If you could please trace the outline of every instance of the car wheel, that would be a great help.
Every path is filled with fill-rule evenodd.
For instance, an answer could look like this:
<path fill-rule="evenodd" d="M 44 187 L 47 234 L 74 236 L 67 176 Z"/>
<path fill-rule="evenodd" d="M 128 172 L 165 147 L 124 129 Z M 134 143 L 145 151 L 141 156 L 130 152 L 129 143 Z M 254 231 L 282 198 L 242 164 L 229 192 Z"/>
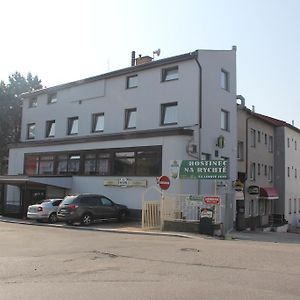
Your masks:
<path fill-rule="evenodd" d="M 125 211 L 121 211 L 119 214 L 118 218 L 119 222 L 123 222 L 127 220 L 127 212 Z"/>
<path fill-rule="evenodd" d="M 93 222 L 93 218 L 91 214 L 84 214 L 81 219 L 81 224 L 85 226 L 89 225 Z"/>
<path fill-rule="evenodd" d="M 52 224 L 57 222 L 58 220 L 56 213 L 51 213 L 48 219 L 49 223 L 53 223 Z"/>

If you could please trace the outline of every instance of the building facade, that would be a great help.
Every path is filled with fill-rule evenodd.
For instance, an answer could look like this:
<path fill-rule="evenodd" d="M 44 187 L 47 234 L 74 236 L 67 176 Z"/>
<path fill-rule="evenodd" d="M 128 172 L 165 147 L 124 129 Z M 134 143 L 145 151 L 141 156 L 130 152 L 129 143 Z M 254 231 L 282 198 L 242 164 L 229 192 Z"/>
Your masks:
<path fill-rule="evenodd" d="M 239 181 L 243 183 L 244 191 L 244 198 L 237 199 L 237 229 L 254 228 L 268 226 L 273 222 L 273 216 L 275 212 L 275 202 L 278 202 L 279 197 L 275 183 L 275 151 L 274 146 L 275 131 L 276 127 L 273 123 L 266 119 L 261 115 L 254 112 L 245 107 L 244 99 L 238 107 L 238 139 L 237 143 L 238 175 Z"/>
<path fill-rule="evenodd" d="M 232 50 L 198 50 L 194 52 L 155 61 L 148 57 L 142 60 L 134 59 L 131 67 L 105 74 L 25 94 L 23 98 L 22 127 L 21 140 L 10 148 L 9 163 L 9 176 L 0 178 L 0 182 L 5 188 L 2 196 L 4 211 L 16 210 L 24 215 L 28 205 L 42 197 L 59 197 L 69 194 L 90 192 L 104 194 L 116 201 L 126 205 L 134 212 L 139 213 L 142 207 L 142 196 L 146 189 L 156 185 L 157 176 L 170 175 L 170 164 L 171 160 L 200 159 L 227 159 L 230 163 L 229 183 L 236 179 L 236 50 L 234 46 Z M 181 180 L 171 179 L 170 193 L 214 194 L 215 183 L 208 180 Z M 221 148 L 217 147 L 216 142 L 220 134 L 225 139 L 225 146 Z"/>

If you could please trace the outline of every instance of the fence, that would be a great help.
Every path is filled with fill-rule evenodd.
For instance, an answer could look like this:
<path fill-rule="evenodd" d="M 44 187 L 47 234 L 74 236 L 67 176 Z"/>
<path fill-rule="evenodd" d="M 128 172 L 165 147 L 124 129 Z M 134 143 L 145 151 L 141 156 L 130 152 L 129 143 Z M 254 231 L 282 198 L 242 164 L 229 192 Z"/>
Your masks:
<path fill-rule="evenodd" d="M 222 234 L 225 234 L 233 228 L 233 195 L 229 193 L 225 193 L 220 196 L 221 202 L 217 205 L 207 204 L 202 201 L 204 195 L 175 194 L 160 192 L 160 199 L 156 200 L 146 201 L 143 195 L 142 218 L 142 227 L 150 229 L 161 229 L 164 221 L 171 221 L 180 220 L 188 222 L 195 222 L 200 220 L 202 209 L 208 209 L 212 211 L 213 215 L 213 224 L 222 224 Z"/>

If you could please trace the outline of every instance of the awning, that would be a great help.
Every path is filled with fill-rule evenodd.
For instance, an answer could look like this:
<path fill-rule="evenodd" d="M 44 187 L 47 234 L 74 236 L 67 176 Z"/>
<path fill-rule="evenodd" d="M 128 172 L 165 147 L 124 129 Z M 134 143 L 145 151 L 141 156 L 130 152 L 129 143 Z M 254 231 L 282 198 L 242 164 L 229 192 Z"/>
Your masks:
<path fill-rule="evenodd" d="M 19 186 L 25 186 L 25 185 L 29 187 L 32 186 L 45 186 L 49 185 L 50 186 L 59 187 L 67 189 L 70 189 L 72 185 L 72 177 L 34 177 L 19 175 L 7 175 L 5 176 L 0 176 L 0 184 L 14 185 Z"/>
<path fill-rule="evenodd" d="M 238 200 L 244 200 L 244 195 L 243 191 L 235 191 L 235 199 Z"/>
<path fill-rule="evenodd" d="M 277 190 L 273 187 L 260 187 L 260 197 L 258 198 L 263 199 L 270 199 L 268 200 L 278 199 L 279 197 Z"/>

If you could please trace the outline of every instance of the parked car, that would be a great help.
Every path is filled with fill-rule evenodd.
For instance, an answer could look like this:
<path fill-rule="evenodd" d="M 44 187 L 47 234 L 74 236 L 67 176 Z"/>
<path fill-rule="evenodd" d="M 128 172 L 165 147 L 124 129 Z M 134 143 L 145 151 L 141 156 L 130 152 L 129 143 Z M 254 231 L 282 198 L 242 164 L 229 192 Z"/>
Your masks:
<path fill-rule="evenodd" d="M 64 199 L 46 199 L 41 202 L 42 203 L 31 205 L 28 207 L 27 216 L 28 219 L 34 219 L 38 221 L 47 221 L 50 223 L 56 223 L 58 219 L 57 216 L 57 212 L 59 205 L 63 200 Z"/>
<path fill-rule="evenodd" d="M 59 219 L 64 221 L 68 224 L 71 225 L 76 222 L 79 222 L 83 225 L 88 225 L 92 223 L 96 220 L 113 219 L 117 219 L 120 221 L 125 221 L 127 218 L 129 213 L 128 208 L 124 205 L 119 204 L 115 203 L 110 199 L 102 195 L 92 194 L 80 194 L 78 195 L 68 196 L 64 198 L 59 207 L 57 215 Z"/>

